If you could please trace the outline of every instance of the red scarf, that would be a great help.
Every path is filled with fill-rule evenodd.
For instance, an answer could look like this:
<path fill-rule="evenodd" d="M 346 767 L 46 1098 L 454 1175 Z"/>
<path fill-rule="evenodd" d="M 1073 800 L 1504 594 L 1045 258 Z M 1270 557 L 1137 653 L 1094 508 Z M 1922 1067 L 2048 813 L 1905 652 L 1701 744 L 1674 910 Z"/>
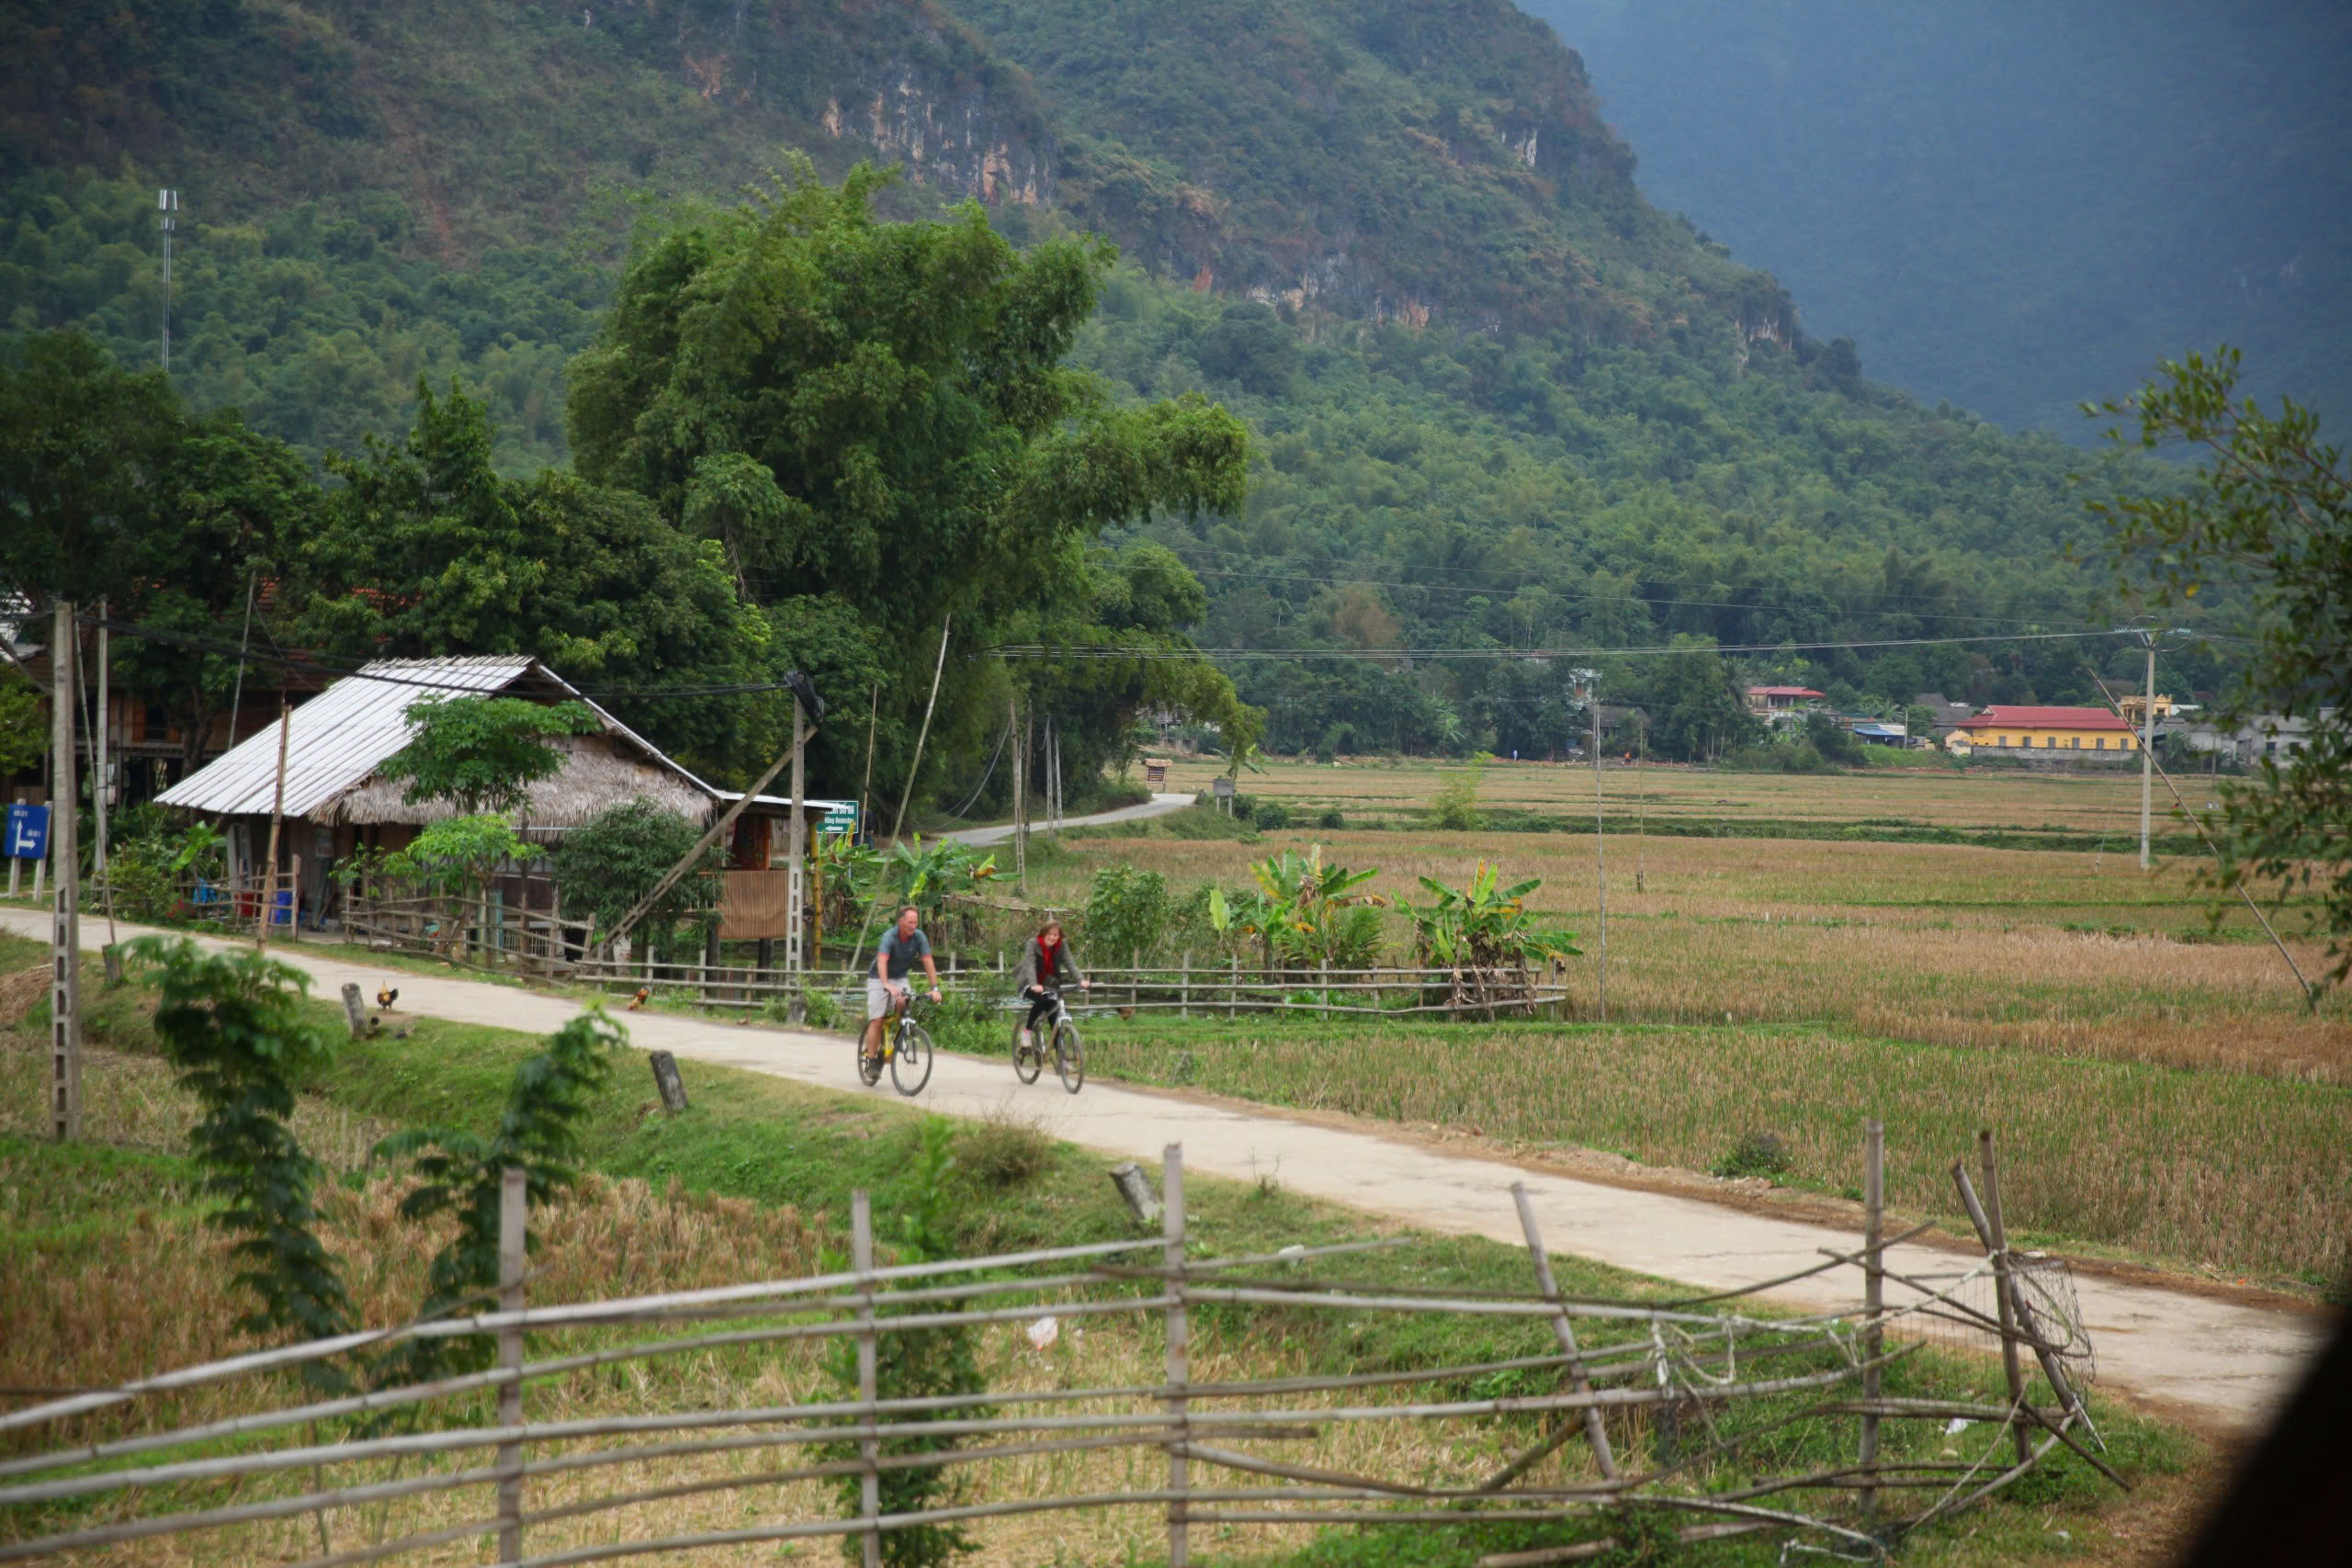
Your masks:
<path fill-rule="evenodd" d="M 1065 944 L 1063 940 L 1057 940 L 1049 945 L 1041 940 L 1038 943 L 1041 956 L 1038 978 L 1041 985 L 1050 980 L 1058 974 L 1060 953 Z"/>

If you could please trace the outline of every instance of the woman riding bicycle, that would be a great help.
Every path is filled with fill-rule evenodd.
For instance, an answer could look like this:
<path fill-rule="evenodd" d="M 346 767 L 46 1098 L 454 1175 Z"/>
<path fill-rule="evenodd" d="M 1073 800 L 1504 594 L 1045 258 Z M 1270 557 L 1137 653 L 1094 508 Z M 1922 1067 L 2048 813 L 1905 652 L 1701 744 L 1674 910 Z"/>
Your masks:
<path fill-rule="evenodd" d="M 1030 1012 L 1021 1032 L 1021 1048 L 1027 1052 L 1035 1050 L 1035 1032 L 1041 1021 L 1051 1016 L 1054 1005 L 1052 993 L 1068 980 L 1076 980 L 1081 988 L 1091 988 L 1091 983 L 1080 970 L 1057 919 L 1048 919 L 1028 944 L 1014 977 L 1021 995 L 1030 1000 Z"/>

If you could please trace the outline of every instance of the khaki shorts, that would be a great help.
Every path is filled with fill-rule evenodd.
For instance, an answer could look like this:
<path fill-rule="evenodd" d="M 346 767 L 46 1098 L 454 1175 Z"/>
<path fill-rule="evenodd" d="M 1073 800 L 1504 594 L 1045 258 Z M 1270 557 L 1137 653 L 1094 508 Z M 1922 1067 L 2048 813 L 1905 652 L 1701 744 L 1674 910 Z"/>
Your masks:
<path fill-rule="evenodd" d="M 866 982 L 866 1016 L 870 1021 L 888 1017 L 894 1008 L 890 987 L 881 981 L 869 977 Z"/>

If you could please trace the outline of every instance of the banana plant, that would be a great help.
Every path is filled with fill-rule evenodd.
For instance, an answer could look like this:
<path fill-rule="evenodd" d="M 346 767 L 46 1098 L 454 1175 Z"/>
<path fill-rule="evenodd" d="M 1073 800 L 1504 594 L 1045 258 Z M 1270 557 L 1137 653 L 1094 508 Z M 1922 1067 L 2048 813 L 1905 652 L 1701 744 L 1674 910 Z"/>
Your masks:
<path fill-rule="evenodd" d="M 1418 881 L 1434 897 L 1427 903 L 1400 902 L 1415 925 L 1417 954 L 1421 962 L 1436 968 L 1521 968 L 1531 960 L 1544 961 L 1578 954 L 1573 933 L 1540 926 L 1524 901 L 1543 885 L 1539 877 L 1505 886 L 1499 883 L 1499 865 L 1481 861 L 1467 888 L 1454 889 L 1424 875 Z"/>
<path fill-rule="evenodd" d="M 1379 909 L 1388 903 L 1383 897 L 1356 890 L 1378 874 L 1378 867 L 1354 871 L 1324 863 L 1318 844 L 1304 856 L 1290 851 L 1250 866 L 1256 892 L 1233 911 L 1232 919 L 1249 934 L 1260 936 L 1270 961 L 1302 967 L 1326 962 L 1343 968 L 1364 966 L 1377 952 L 1380 939 Z"/>

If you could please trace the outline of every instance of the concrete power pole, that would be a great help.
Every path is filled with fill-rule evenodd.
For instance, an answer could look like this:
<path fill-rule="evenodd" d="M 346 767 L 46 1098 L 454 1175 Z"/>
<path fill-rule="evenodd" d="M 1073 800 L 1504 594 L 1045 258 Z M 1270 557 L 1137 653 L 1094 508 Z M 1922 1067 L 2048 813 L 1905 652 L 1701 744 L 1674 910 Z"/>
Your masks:
<path fill-rule="evenodd" d="M 57 872 L 52 891 L 52 1133 L 60 1142 L 76 1140 L 81 1136 L 81 1035 L 78 1005 L 78 868 L 75 711 L 78 699 L 76 634 L 72 602 L 60 598 L 55 604 L 51 642 L 53 783 L 51 804 L 50 852 Z"/>
<path fill-rule="evenodd" d="M 158 193 L 159 223 L 162 238 L 161 368 L 168 374 L 170 359 L 170 321 L 172 277 L 172 244 L 179 205 L 179 195 L 175 190 L 160 189 Z"/>
<path fill-rule="evenodd" d="M 2150 847 L 2152 808 L 2155 649 L 2155 635 L 2151 631 L 2144 634 L 2146 652 L 2144 699 L 2142 737 L 2143 770 L 2140 815 L 2139 863 L 2142 870 L 2148 870 L 2151 864 Z"/>
<path fill-rule="evenodd" d="M 803 953 L 806 938 L 805 894 L 804 886 L 808 844 L 804 817 L 806 791 L 805 749 L 808 736 L 806 715 L 796 694 L 792 704 L 791 804 L 788 846 L 786 972 L 797 973 L 804 967 Z"/>

